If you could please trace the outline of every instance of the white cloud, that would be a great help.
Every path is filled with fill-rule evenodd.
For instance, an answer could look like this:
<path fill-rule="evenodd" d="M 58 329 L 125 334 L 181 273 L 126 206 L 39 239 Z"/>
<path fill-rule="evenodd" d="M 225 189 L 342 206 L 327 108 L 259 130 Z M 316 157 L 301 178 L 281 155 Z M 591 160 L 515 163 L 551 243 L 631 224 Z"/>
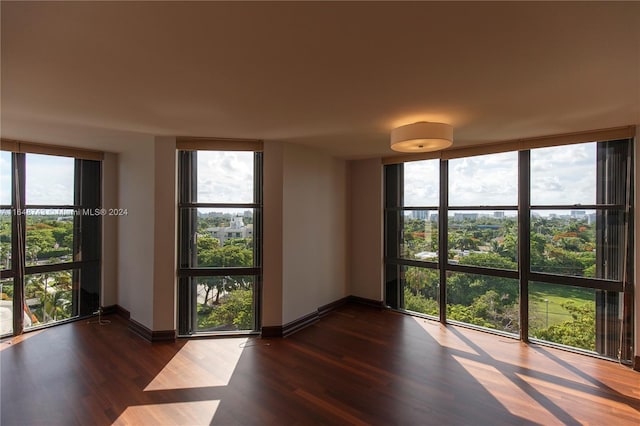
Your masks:
<path fill-rule="evenodd" d="M 27 205 L 31 204 L 40 205 L 74 205 L 74 164 L 75 160 L 72 158 L 32 154 L 26 154 L 26 201 Z"/>
<path fill-rule="evenodd" d="M 438 206 L 439 202 L 439 160 L 426 160 L 422 161 L 410 162 L 404 164 L 404 206 Z"/>
<path fill-rule="evenodd" d="M 531 150 L 531 188 L 533 205 L 550 205 L 595 204 L 596 172 L 596 144 L 592 143 Z M 484 206 L 517 206 L 518 188 L 518 152 L 503 153 L 449 160 L 449 206 Z M 405 206 L 438 206 L 438 159 L 405 164 Z"/>
<path fill-rule="evenodd" d="M 5 205 L 11 205 L 11 153 L 6 151 L 0 151 L 0 204 Z"/>
<path fill-rule="evenodd" d="M 517 152 L 510 152 L 457 159 L 449 161 L 449 205 L 468 206 L 481 205 L 486 206 L 517 205 L 518 181 Z"/>
<path fill-rule="evenodd" d="M 231 152 L 225 151 L 199 151 L 197 155 L 197 179 L 198 183 L 197 198 L 198 202 L 221 203 L 253 203 L 253 152 L 235 151 Z"/>
<path fill-rule="evenodd" d="M 533 205 L 595 204 L 596 186 L 596 143 L 587 144 L 571 145 L 547 148 L 531 150 L 531 201 Z"/>

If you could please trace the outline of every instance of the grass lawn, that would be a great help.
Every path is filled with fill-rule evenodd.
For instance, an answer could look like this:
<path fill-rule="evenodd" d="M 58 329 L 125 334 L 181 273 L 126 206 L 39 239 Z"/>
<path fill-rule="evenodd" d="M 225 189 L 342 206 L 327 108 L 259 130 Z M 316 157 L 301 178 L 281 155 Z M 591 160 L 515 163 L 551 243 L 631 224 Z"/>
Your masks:
<path fill-rule="evenodd" d="M 548 306 L 548 326 L 566 321 L 571 319 L 571 315 L 567 310 L 562 307 L 562 303 L 572 300 L 578 304 L 588 305 L 595 303 L 595 290 L 568 286 L 538 283 L 531 283 L 529 297 L 530 307 L 530 315 L 532 320 L 536 320 L 538 326 L 543 327 L 547 327 L 547 304 Z"/>

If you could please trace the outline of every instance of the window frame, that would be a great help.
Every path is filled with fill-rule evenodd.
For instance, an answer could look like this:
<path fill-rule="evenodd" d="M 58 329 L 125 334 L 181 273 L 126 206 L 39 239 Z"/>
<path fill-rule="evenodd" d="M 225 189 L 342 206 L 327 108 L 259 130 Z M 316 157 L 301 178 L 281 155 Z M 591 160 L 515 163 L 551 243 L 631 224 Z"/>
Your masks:
<path fill-rule="evenodd" d="M 19 335 L 27 331 L 32 331 L 57 325 L 92 315 L 100 307 L 101 291 L 102 225 L 101 209 L 102 203 L 102 153 L 90 151 L 82 151 L 79 156 L 74 156 L 78 151 L 61 147 L 52 147 L 19 142 L 6 143 L 2 139 L 3 145 L 1 150 L 11 152 L 11 205 L 1 205 L 0 209 L 11 211 L 11 251 L 12 259 L 11 268 L 0 270 L 0 279 L 13 279 L 13 325 L 12 332 L 1 337 Z M 70 210 L 73 215 L 73 236 L 72 261 L 40 265 L 26 265 L 26 217 L 29 210 Z M 24 323 L 23 306 L 25 294 L 26 276 L 61 271 L 70 271 L 72 276 L 72 315 L 68 318 L 33 326 L 26 329 Z M 28 154 L 69 157 L 74 159 L 74 200 L 72 205 L 26 204 L 26 158 Z"/>
<path fill-rule="evenodd" d="M 626 176 L 627 196 L 625 200 L 607 200 L 599 197 L 594 205 L 531 205 L 531 150 L 555 145 L 535 144 L 523 147 L 521 142 L 508 147 L 518 152 L 518 206 L 448 206 L 449 178 L 449 159 L 465 157 L 462 155 L 428 155 L 420 157 L 402 157 L 400 161 L 384 161 L 384 263 L 385 303 L 393 309 L 434 319 L 430 316 L 404 310 L 403 288 L 400 269 L 404 266 L 438 269 L 440 276 L 439 321 L 444 324 L 453 323 L 493 332 L 493 330 L 447 319 L 446 275 L 451 272 L 478 274 L 488 276 L 518 279 L 520 296 L 519 309 L 519 339 L 524 342 L 539 341 L 529 336 L 529 283 L 535 282 L 595 289 L 600 298 L 596 324 L 596 334 L 603 334 L 606 327 L 605 309 L 618 309 L 609 307 L 621 293 L 625 299 L 624 308 L 626 314 L 633 309 L 633 300 L 625 290 L 632 279 L 634 266 L 632 262 L 624 261 L 623 271 L 618 279 L 596 278 L 531 271 L 531 212 L 540 209 L 567 210 L 594 210 L 599 214 L 609 211 L 623 211 L 624 223 L 626 227 L 625 244 L 626 253 L 618 253 L 626 260 L 632 255 L 633 237 L 628 228 L 633 226 L 632 208 L 634 187 L 631 182 L 633 171 L 633 137 L 598 141 L 598 185 L 603 186 L 602 180 L 609 178 L 601 175 L 606 168 L 611 172 L 614 168 L 602 165 L 603 161 L 608 161 L 602 152 L 617 143 L 624 145 L 624 153 L 618 151 L 618 162 L 627 168 L 622 172 Z M 492 210 L 517 211 L 518 270 L 510 270 L 448 263 L 444 248 L 448 248 L 448 220 L 449 210 Z M 437 263 L 403 259 L 399 251 L 402 240 L 402 219 L 404 211 L 429 209 L 434 206 L 403 206 L 403 165 L 405 161 L 415 161 L 440 158 L 440 203 L 438 207 L 439 257 Z M 625 343 L 621 349 L 623 358 L 630 360 L 633 330 L 633 323 L 624 325 Z M 610 347 L 615 345 L 606 343 L 601 345 L 596 344 L 597 351 L 607 357 L 618 356 Z M 586 144 L 589 140 L 573 140 L 559 145 Z M 475 149 L 468 152 L 470 156 L 489 154 L 494 151 L 482 152 Z M 590 352 L 575 348 L 579 352 Z M 552 341 L 543 343 L 553 345 Z"/>
<path fill-rule="evenodd" d="M 178 335 L 184 337 L 210 335 L 243 335 L 259 333 L 261 322 L 262 279 L 262 244 L 263 200 L 263 154 L 260 145 L 254 142 L 241 143 L 237 145 L 229 145 L 230 141 L 215 140 L 210 143 L 190 138 L 177 144 L 178 168 L 178 263 L 177 268 L 178 296 Z M 189 210 L 196 212 L 200 208 L 231 208 L 250 209 L 254 211 L 253 226 L 253 267 L 191 267 L 192 258 L 191 238 L 195 220 L 186 216 Z M 220 277 L 223 276 L 254 276 L 253 293 L 253 328 L 249 330 L 217 331 L 197 331 L 197 302 L 193 304 L 194 296 L 191 281 L 197 277 Z M 197 202 L 197 155 L 197 151 L 253 151 L 254 172 L 253 177 L 253 203 Z"/>

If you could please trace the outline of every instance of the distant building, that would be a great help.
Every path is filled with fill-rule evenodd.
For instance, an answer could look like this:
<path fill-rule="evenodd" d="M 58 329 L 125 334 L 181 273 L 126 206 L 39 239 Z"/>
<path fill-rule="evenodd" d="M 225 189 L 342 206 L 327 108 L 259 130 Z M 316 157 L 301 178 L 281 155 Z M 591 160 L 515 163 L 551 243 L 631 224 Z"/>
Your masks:
<path fill-rule="evenodd" d="M 493 213 L 493 217 L 495 218 L 499 218 L 501 219 L 505 217 L 505 215 L 504 211 L 496 211 Z"/>
<path fill-rule="evenodd" d="M 477 220 L 478 216 L 478 213 L 454 213 L 454 217 L 452 218 L 456 221 L 471 220 Z"/>
<path fill-rule="evenodd" d="M 238 215 L 232 218 L 230 226 L 226 227 L 213 227 L 206 230 L 214 238 L 218 239 L 223 247 L 226 240 L 240 238 L 253 238 L 253 224 L 245 225 L 244 222 L 243 217 Z"/>
<path fill-rule="evenodd" d="M 586 216 L 586 211 L 582 210 L 572 210 L 570 213 L 571 218 L 578 219 L 585 219 L 587 215 Z"/>
<path fill-rule="evenodd" d="M 413 219 L 426 220 L 429 216 L 429 211 L 423 210 L 416 210 L 412 211 L 412 217 Z"/>

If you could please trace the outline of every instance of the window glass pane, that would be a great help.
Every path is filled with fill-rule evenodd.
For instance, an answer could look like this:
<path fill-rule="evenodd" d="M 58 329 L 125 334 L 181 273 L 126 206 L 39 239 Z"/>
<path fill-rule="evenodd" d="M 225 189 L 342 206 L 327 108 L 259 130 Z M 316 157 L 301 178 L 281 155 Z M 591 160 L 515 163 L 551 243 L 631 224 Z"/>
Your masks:
<path fill-rule="evenodd" d="M 12 255 L 12 229 L 11 222 L 12 218 L 10 210 L 0 210 L 0 270 L 11 269 Z"/>
<path fill-rule="evenodd" d="M 519 334 L 519 289 L 518 280 L 506 278 L 464 273 L 450 273 L 447 277 L 447 319 L 512 333 Z"/>
<path fill-rule="evenodd" d="M 422 161 L 408 162 L 404 164 L 404 195 L 403 193 L 404 206 L 411 207 L 416 207 L 439 206 L 439 160 L 426 160 Z"/>
<path fill-rule="evenodd" d="M 27 205 L 51 205 L 55 206 L 74 205 L 74 189 L 75 161 L 73 158 L 33 154 L 26 154 L 26 186 L 25 193 Z"/>
<path fill-rule="evenodd" d="M 449 205 L 454 206 L 516 206 L 518 193 L 518 157 L 517 152 L 501 153 L 449 160 Z"/>
<path fill-rule="evenodd" d="M 204 203 L 254 203 L 254 153 L 243 151 L 197 151 L 197 202 Z"/>
<path fill-rule="evenodd" d="M 11 190 L 12 182 L 11 178 L 12 174 L 11 163 L 11 153 L 6 151 L 0 151 L 0 205 L 4 205 L 7 206 L 11 205 Z"/>
<path fill-rule="evenodd" d="M 612 211 L 574 210 L 555 211 L 545 210 L 536 210 L 531 213 L 531 271 L 596 278 L 620 279 L 622 274 L 622 263 L 624 246 L 618 243 L 623 240 L 624 230 L 624 213 L 620 211 Z M 605 239 L 603 234 L 596 231 L 604 228 L 606 223 L 608 239 Z"/>
<path fill-rule="evenodd" d="M 0 279 L 0 335 L 5 335 L 14 333 L 13 332 L 13 279 Z"/>
<path fill-rule="evenodd" d="M 549 205 L 596 204 L 596 161 L 597 143 L 589 143 L 537 149 L 531 150 L 531 205 Z"/>
<path fill-rule="evenodd" d="M 74 315 L 73 298 L 73 270 L 25 275 L 25 329 L 34 327 L 70 318 Z"/>
<path fill-rule="evenodd" d="M 439 271 L 435 269 L 401 266 L 401 274 L 404 296 L 404 309 L 429 315 L 439 316 Z"/>
<path fill-rule="evenodd" d="M 254 209 L 202 209 L 182 209 L 183 216 L 182 220 L 190 220 L 194 222 L 191 228 L 196 231 L 192 241 L 196 242 L 191 251 L 193 258 L 182 260 L 192 267 L 254 267 Z"/>
<path fill-rule="evenodd" d="M 596 351 L 596 290 L 587 288 L 543 283 L 531 282 L 529 286 L 529 337 L 578 348 L 592 351 Z"/>
<path fill-rule="evenodd" d="M 407 259 L 434 262 L 438 262 L 438 212 L 425 210 L 404 211 L 402 237 L 400 252 L 400 257 Z"/>
<path fill-rule="evenodd" d="M 517 238 L 518 224 L 516 211 L 449 211 L 448 224 L 448 255 L 449 263 L 454 263 L 511 270 L 517 270 L 517 262 L 518 242 Z"/>
<path fill-rule="evenodd" d="M 197 300 L 197 332 L 233 331 L 238 330 L 254 330 L 253 305 L 253 292 L 256 276 L 226 276 L 224 277 L 193 277 L 191 280 Z"/>
<path fill-rule="evenodd" d="M 33 209 L 27 210 L 26 221 L 26 266 L 31 266 L 69 262 L 73 261 L 73 232 L 74 216 L 72 210 L 47 209 Z"/>

